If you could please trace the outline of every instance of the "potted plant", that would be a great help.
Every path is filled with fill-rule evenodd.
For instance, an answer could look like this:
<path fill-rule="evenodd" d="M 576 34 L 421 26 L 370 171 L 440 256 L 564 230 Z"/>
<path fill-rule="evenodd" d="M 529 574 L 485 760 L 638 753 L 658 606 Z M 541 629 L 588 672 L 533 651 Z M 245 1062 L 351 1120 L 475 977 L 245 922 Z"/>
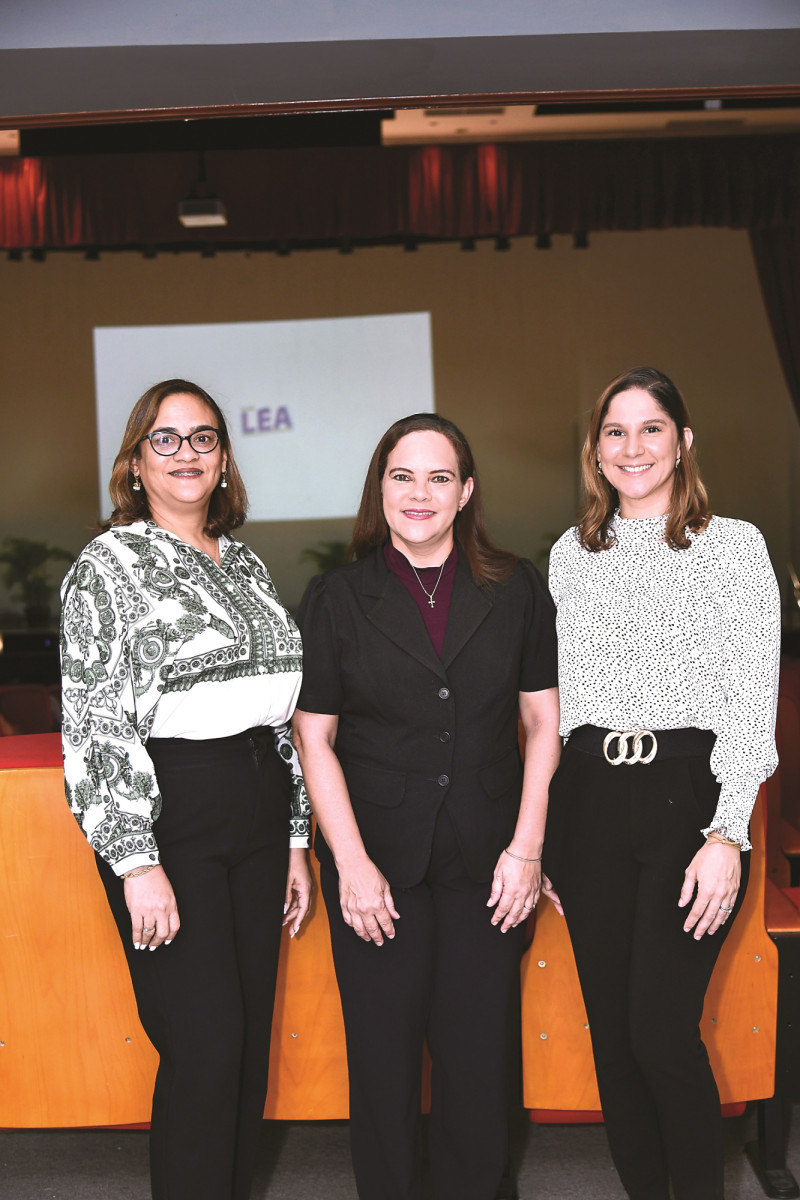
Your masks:
<path fill-rule="evenodd" d="M 316 547 L 308 547 L 301 551 L 300 561 L 310 561 L 315 565 L 319 572 L 323 573 L 336 567 L 346 564 L 348 560 L 347 552 L 349 543 L 339 540 L 320 541 Z"/>
<path fill-rule="evenodd" d="M 46 626 L 50 620 L 50 603 L 58 582 L 53 581 L 50 564 L 56 561 L 70 563 L 74 562 L 74 555 L 68 551 L 43 542 L 17 537 L 8 537 L 0 547 L 0 564 L 4 564 L 3 581 L 10 592 L 16 591 L 22 602 L 26 623 L 30 626 Z"/>

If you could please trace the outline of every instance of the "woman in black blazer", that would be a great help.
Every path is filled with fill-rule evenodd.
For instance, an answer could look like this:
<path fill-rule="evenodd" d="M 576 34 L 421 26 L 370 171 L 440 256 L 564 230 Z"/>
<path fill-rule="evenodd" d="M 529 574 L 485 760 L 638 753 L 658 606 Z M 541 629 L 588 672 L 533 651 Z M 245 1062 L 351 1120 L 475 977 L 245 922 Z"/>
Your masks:
<path fill-rule="evenodd" d="M 299 613 L 307 666 L 295 722 L 296 741 L 318 827 L 316 841 L 347 1036 L 353 1161 L 360 1200 L 420 1200 L 422 1193 L 420 1099 L 423 1044 L 426 1039 L 432 1058 L 430 1156 L 435 1200 L 492 1200 L 502 1177 L 507 1148 L 509 1015 L 522 945 L 522 923 L 535 905 L 542 886 L 540 863 L 548 783 L 559 754 L 553 603 L 533 564 L 491 546 L 485 528 L 477 476 L 468 442 L 455 426 L 434 414 L 420 414 L 396 422 L 382 438 L 369 467 L 351 549 L 357 561 L 310 582 Z M 519 711 L 528 737 L 523 768 L 516 738 Z"/>

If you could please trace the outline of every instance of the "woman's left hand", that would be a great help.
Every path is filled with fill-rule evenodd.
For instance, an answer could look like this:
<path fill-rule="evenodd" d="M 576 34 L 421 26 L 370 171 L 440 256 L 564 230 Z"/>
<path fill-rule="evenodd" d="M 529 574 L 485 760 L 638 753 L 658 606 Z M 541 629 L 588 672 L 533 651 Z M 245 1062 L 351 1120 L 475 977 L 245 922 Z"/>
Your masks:
<path fill-rule="evenodd" d="M 694 931 L 693 936 L 697 941 L 706 933 L 712 934 L 728 920 L 738 895 L 741 874 L 740 851 L 738 846 L 708 841 L 695 855 L 685 873 L 685 879 L 680 895 L 679 906 L 684 907 L 696 896 L 683 927 L 686 932 Z"/>
<path fill-rule="evenodd" d="M 535 908 L 540 892 L 542 879 L 540 862 L 522 862 L 503 851 L 495 868 L 491 893 L 487 903 L 488 907 L 496 906 L 490 922 L 494 925 L 499 925 L 503 933 L 523 922 Z"/>
<path fill-rule="evenodd" d="M 290 936 L 295 937 L 309 909 L 313 884 L 308 862 L 308 855 L 305 849 L 290 848 L 289 863 L 285 899 L 285 911 L 282 926 L 290 925 Z"/>

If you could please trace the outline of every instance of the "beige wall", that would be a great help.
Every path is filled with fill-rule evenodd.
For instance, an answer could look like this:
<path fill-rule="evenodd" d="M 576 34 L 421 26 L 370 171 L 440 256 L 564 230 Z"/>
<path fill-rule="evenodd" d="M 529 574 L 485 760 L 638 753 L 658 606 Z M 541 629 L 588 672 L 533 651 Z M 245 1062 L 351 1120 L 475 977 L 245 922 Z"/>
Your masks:
<path fill-rule="evenodd" d="M 573 520 L 576 498 L 575 457 L 586 411 L 604 383 L 621 369 L 643 362 L 661 367 L 682 386 L 694 415 L 700 460 L 716 511 L 754 521 L 765 533 L 783 587 L 789 553 L 800 563 L 800 438 L 764 314 L 746 234 L 726 230 L 694 230 L 593 235 L 589 250 L 575 251 L 569 238 L 556 238 L 550 252 L 536 251 L 529 239 L 515 241 L 509 253 L 496 252 L 490 242 L 467 254 L 456 245 L 424 246 L 415 254 L 393 248 L 365 249 L 345 257 L 334 251 L 297 252 L 284 259 L 270 254 L 160 255 L 155 261 L 120 252 L 90 263 L 77 255 L 50 255 L 44 264 L 0 262 L 0 387 L 4 452 L 0 514 L 0 537 L 17 533 L 79 550 L 97 513 L 92 327 L 98 325 L 209 322 L 431 310 L 437 408 L 464 428 L 473 444 L 486 488 L 491 530 L 500 543 L 535 558 L 547 533 L 558 533 Z M 347 537 L 348 521 L 246 525 L 244 535 L 266 560 L 286 601 L 296 603 L 312 568 L 297 561 L 300 549 L 322 538 Z"/>

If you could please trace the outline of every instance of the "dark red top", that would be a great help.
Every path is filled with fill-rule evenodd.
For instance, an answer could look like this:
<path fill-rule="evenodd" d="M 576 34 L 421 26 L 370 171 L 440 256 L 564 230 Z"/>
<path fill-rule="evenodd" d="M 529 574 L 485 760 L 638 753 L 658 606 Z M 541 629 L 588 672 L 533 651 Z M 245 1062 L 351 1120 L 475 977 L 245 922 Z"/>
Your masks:
<path fill-rule="evenodd" d="M 417 604 L 436 652 L 441 659 L 458 557 L 458 552 L 455 543 L 445 563 L 439 580 L 440 566 L 416 568 L 418 580 L 408 559 L 389 542 L 383 548 L 385 561 L 390 570 L 402 581 Z M 430 605 L 429 594 L 433 595 L 434 605 Z"/>

